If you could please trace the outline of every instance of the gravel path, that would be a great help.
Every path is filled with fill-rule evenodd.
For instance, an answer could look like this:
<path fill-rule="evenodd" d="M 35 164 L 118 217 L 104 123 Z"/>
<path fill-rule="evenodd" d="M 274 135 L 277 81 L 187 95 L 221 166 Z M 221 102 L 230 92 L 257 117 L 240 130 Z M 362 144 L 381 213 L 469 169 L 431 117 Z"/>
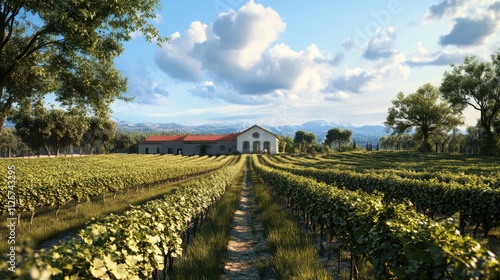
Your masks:
<path fill-rule="evenodd" d="M 240 203 L 235 213 L 231 235 L 227 248 L 227 261 L 224 268 L 226 272 L 221 279 L 234 280 L 274 279 L 261 274 L 256 266 L 258 262 L 270 257 L 270 253 L 266 252 L 266 242 L 264 238 L 263 229 L 258 217 L 254 212 L 254 195 L 251 189 L 251 178 L 249 169 L 247 166 L 244 187 L 241 194 Z"/>

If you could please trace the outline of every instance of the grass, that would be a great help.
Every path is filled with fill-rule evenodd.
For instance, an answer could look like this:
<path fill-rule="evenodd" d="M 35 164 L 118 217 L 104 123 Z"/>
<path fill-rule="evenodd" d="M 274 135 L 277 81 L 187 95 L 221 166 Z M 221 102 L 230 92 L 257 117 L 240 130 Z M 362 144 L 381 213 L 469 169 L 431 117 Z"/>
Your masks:
<path fill-rule="evenodd" d="M 244 175 L 243 169 L 238 177 L 232 184 L 221 200 L 209 210 L 207 218 L 200 228 L 198 232 L 187 248 L 185 255 L 183 257 L 174 260 L 173 275 L 173 279 L 219 279 L 224 272 L 224 263 L 230 236 L 231 225 L 235 211 L 238 206 L 241 194 Z"/>
<path fill-rule="evenodd" d="M 159 198 L 181 187 L 188 182 L 200 178 L 196 178 L 169 184 L 156 185 L 149 188 L 145 188 L 143 192 L 130 191 L 128 194 L 124 193 L 119 193 L 113 201 L 112 194 L 108 194 L 106 199 L 103 203 L 102 196 L 97 197 L 88 202 L 82 203 L 75 207 L 74 204 L 66 205 L 59 210 L 58 219 L 55 219 L 55 209 L 50 207 L 38 209 L 32 226 L 29 223 L 30 213 L 24 213 L 20 224 L 16 229 L 16 243 L 19 244 L 25 242 L 38 246 L 45 241 L 53 239 L 57 239 L 76 235 L 80 229 L 84 228 L 88 223 L 112 213 L 119 214 L 124 212 L 130 209 L 130 205 L 138 205 L 146 203 L 147 201 Z M 9 233 L 6 224 L 0 228 L 0 235 L 2 240 L 6 239 Z M 6 253 L 10 244 L 6 242 L 0 242 L 0 255 Z M 1 219 L 6 220 L 5 216 Z"/>
<path fill-rule="evenodd" d="M 274 198 L 268 189 L 257 175 L 253 172 L 252 180 L 256 195 L 256 212 L 260 214 L 260 218 L 263 224 L 268 246 L 273 255 L 268 264 L 273 270 L 278 279 L 332 279 L 331 275 L 324 269 L 315 249 L 314 244 L 312 239 L 302 231 L 298 224 L 286 209 L 284 209 L 280 202 Z"/>

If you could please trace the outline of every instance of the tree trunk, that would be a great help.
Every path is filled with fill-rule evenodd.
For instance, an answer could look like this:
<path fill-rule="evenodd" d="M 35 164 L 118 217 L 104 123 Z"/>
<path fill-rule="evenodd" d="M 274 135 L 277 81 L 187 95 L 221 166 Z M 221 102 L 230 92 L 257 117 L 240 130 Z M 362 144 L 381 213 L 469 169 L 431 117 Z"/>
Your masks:
<path fill-rule="evenodd" d="M 49 147 L 45 144 L 43 145 L 45 150 L 46 150 L 48 156 L 50 157 L 51 155 Z"/>

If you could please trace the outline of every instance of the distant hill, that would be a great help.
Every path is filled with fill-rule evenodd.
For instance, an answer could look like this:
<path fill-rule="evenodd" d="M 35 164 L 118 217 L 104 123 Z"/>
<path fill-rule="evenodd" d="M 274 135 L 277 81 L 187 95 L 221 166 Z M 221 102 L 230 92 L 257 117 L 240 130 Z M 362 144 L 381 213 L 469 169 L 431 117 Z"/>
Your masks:
<path fill-rule="evenodd" d="M 339 127 L 343 129 L 350 129 L 353 133 L 353 138 L 358 145 L 363 145 L 367 142 L 377 143 L 380 137 L 389 135 L 385 131 L 385 127 L 381 125 L 375 125 L 355 126 L 348 124 L 337 123 L 320 120 L 314 120 L 298 125 L 289 125 L 273 126 L 262 124 L 258 125 L 278 135 L 294 137 L 296 131 L 301 130 L 315 133 L 319 142 L 323 142 L 325 138 L 327 131 L 332 128 Z M 222 134 L 239 132 L 244 130 L 253 125 L 249 123 L 222 123 L 207 124 L 191 126 L 187 126 L 175 123 L 153 123 L 149 122 L 139 123 L 134 123 L 122 121 L 117 123 L 118 129 L 123 131 L 132 132 L 163 132 L 175 134 Z"/>

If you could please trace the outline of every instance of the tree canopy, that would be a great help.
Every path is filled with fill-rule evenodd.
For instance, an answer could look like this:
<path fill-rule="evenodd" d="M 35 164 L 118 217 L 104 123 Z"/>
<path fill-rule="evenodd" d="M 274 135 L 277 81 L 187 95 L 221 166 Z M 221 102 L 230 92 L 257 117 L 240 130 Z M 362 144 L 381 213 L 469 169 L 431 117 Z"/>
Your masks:
<path fill-rule="evenodd" d="M 326 137 L 325 144 L 329 146 L 334 145 L 339 149 L 345 144 L 351 142 L 352 132 L 351 130 L 346 130 L 339 128 L 334 128 L 329 130 L 328 129 Z"/>
<path fill-rule="evenodd" d="M 392 101 L 393 107 L 390 106 L 387 118 L 384 125 L 395 134 L 409 133 L 414 128 L 416 134 L 422 141 L 419 150 L 426 152 L 431 151 L 432 147 L 429 141 L 430 136 L 445 131 L 450 131 L 454 128 L 463 123 L 461 117 L 456 115 L 449 104 L 445 101 L 440 101 L 440 94 L 439 89 L 428 83 L 419 88 L 416 92 L 405 96 L 402 92 L 398 93 L 397 98 Z"/>
<path fill-rule="evenodd" d="M 79 145 L 84 133 L 88 126 L 86 118 L 82 111 L 74 109 L 67 111 L 53 108 L 49 110 L 45 108 L 43 102 L 39 101 L 27 110 L 19 111 L 11 118 L 15 123 L 16 133 L 32 150 L 39 152 L 43 147 L 50 157 L 52 149 L 58 155 L 61 148 Z"/>
<path fill-rule="evenodd" d="M 316 136 L 313 132 L 307 132 L 302 130 L 298 130 L 300 131 L 297 131 L 293 140 L 294 144 L 298 145 L 301 150 L 305 153 L 307 152 L 307 148 L 315 142 L 317 137 Z"/>
<path fill-rule="evenodd" d="M 452 70 L 445 72 L 440 89 L 445 99 L 451 103 L 456 111 L 462 111 L 469 106 L 480 112 L 480 116 L 479 123 L 485 134 L 482 147 L 482 152 L 486 154 L 492 154 L 498 152 L 498 147 L 497 140 L 498 134 L 494 132 L 498 123 L 500 125 L 500 52 L 491 56 L 491 62 L 485 62 L 479 61 L 477 57 L 473 56 L 465 58 L 464 63 L 460 65 L 452 65 Z"/>
<path fill-rule="evenodd" d="M 122 94 L 127 90 L 126 81 L 113 64 L 113 59 L 123 52 L 122 42 L 130 40 L 132 31 L 140 31 L 148 41 L 156 40 L 159 45 L 169 39 L 160 37 L 157 30 L 149 21 L 156 17 L 156 10 L 160 8 L 160 0 L 136 0 L 94 1 L 90 0 L 64 1 L 0 0 L 0 132 L 6 117 L 13 115 L 14 105 L 23 106 L 49 93 L 55 93 L 58 101 L 67 106 L 78 105 L 101 115 L 109 112 L 109 105 L 116 99 L 128 99 Z"/>

